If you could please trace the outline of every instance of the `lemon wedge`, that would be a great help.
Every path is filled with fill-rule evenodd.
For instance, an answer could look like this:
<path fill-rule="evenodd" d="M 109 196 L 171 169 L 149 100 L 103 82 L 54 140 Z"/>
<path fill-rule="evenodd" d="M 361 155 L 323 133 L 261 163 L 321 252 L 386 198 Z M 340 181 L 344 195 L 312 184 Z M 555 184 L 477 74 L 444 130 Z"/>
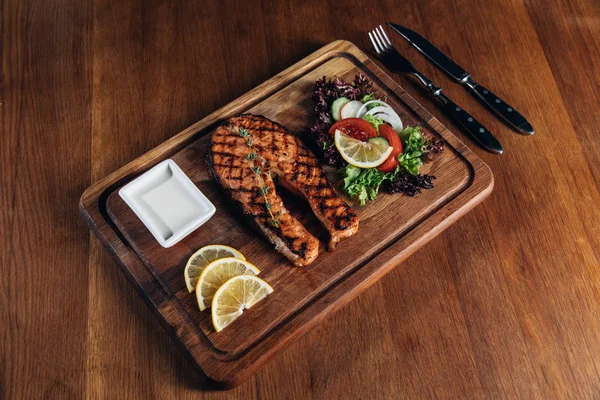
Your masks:
<path fill-rule="evenodd" d="M 199 276 L 208 264 L 218 259 L 229 257 L 233 257 L 245 260 L 245 256 L 237 250 L 231 247 L 224 245 L 216 244 L 203 247 L 197 251 L 189 258 L 184 271 L 185 280 L 188 291 L 192 293 L 195 289 Z"/>
<path fill-rule="evenodd" d="M 269 294 L 273 292 L 273 288 L 263 280 L 253 275 L 240 275 L 232 278 L 225 282 L 216 292 L 212 300 L 212 320 L 214 328 L 218 332 L 230 324 L 242 314 L 244 310 L 250 308 Z"/>
<path fill-rule="evenodd" d="M 389 158 L 393 150 L 386 139 L 382 137 L 374 137 L 365 142 L 354 138 L 336 129 L 334 137 L 334 143 L 341 155 L 350 165 L 361 168 L 373 168 L 380 165 Z"/>
<path fill-rule="evenodd" d="M 202 311 L 211 306 L 212 299 L 217 290 L 227 281 L 235 276 L 244 275 L 257 275 L 261 272 L 257 267 L 247 261 L 231 257 L 216 260 L 209 264 L 201 273 L 196 286 L 196 296 L 200 310 Z"/>

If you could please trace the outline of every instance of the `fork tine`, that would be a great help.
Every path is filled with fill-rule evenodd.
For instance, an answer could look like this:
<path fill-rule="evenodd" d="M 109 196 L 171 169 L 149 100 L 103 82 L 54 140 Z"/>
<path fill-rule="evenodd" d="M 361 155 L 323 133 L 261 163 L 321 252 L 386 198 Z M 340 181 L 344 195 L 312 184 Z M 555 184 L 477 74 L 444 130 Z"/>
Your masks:
<path fill-rule="evenodd" d="M 368 32 L 369 37 L 378 55 L 382 54 L 378 46 L 373 37 L 372 32 Z"/>
<path fill-rule="evenodd" d="M 391 48 L 393 45 L 386 33 L 382 26 L 380 25 L 379 24 L 379 28 L 383 36 Z"/>
<path fill-rule="evenodd" d="M 389 50 L 387 45 L 380 36 L 380 35 L 377 29 L 375 29 L 374 34 L 376 40 L 382 50 L 382 52 L 386 52 Z"/>

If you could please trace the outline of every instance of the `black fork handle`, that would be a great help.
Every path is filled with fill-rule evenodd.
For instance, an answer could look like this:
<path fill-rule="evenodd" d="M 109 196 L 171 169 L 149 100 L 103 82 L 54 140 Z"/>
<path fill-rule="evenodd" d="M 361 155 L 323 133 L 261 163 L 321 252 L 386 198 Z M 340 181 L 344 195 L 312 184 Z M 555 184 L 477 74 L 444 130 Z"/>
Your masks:
<path fill-rule="evenodd" d="M 437 86 L 429 79 L 417 71 L 413 75 L 417 77 L 422 84 L 427 88 L 430 95 L 436 99 L 440 104 L 443 111 L 469 135 L 485 149 L 496 154 L 503 154 L 503 147 L 493 134 L 489 130 L 466 111 L 459 106 L 443 93 L 441 88 Z"/>

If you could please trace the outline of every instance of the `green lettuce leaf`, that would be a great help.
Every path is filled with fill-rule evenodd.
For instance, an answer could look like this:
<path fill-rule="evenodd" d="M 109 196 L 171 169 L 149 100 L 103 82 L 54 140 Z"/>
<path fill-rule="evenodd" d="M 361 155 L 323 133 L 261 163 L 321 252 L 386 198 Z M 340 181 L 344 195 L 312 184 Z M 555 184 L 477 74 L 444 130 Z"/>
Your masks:
<path fill-rule="evenodd" d="M 365 120 L 374 127 L 377 132 L 379 132 L 379 126 L 385 122 L 382 119 L 375 117 L 371 115 L 366 115 L 362 118 Z"/>
<path fill-rule="evenodd" d="M 408 154 L 404 153 L 398 156 L 399 164 L 407 171 L 413 175 L 418 175 L 419 170 L 423 163 L 420 157 L 412 157 Z"/>
<path fill-rule="evenodd" d="M 360 100 L 363 104 L 369 101 L 375 100 L 377 99 L 373 93 L 369 93 L 369 94 L 364 95 Z"/>
<path fill-rule="evenodd" d="M 422 157 L 425 153 L 424 150 L 427 145 L 427 140 L 423 138 L 423 137 L 418 126 L 408 126 L 399 134 L 403 144 L 403 153 L 398 156 L 399 164 L 412 175 L 418 175 L 420 167 L 423 165 Z"/>
<path fill-rule="evenodd" d="M 350 197 L 358 197 L 362 206 L 366 204 L 366 200 L 374 200 L 377 196 L 380 186 L 384 181 L 389 180 L 395 177 L 395 172 L 388 173 L 384 173 L 375 168 L 363 169 L 353 166 L 349 166 L 342 169 L 342 176 L 344 176 L 344 189 Z"/>
<path fill-rule="evenodd" d="M 361 169 L 357 167 L 351 166 L 350 165 L 345 168 L 343 168 L 344 184 L 344 189 L 345 189 L 351 185 L 358 177 L 360 175 Z"/>

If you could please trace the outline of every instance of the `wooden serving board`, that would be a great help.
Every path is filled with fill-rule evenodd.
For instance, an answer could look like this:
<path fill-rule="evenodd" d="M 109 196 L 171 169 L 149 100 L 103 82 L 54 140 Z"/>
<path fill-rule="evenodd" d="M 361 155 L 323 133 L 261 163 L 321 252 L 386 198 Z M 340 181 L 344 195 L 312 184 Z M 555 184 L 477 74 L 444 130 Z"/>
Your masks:
<path fill-rule="evenodd" d="M 277 352 L 351 300 L 420 247 L 484 199 L 493 189 L 493 177 L 489 168 L 355 46 L 347 41 L 336 41 L 326 46 L 127 165 L 93 185 L 82 196 L 80 206 L 82 214 L 94 232 L 113 255 L 124 272 L 174 338 L 208 377 L 225 387 L 235 386 L 248 377 Z M 383 194 L 364 207 L 353 204 L 361 220 L 358 234 L 341 242 L 335 252 L 324 252 L 309 267 L 297 268 L 274 250 L 272 245 L 241 222 L 230 212 L 221 193 L 208 174 L 206 159 L 211 132 L 223 119 L 238 113 L 261 114 L 280 123 L 296 134 L 306 131 L 314 119 L 311 97 L 314 82 L 323 76 L 337 76 L 350 81 L 359 72 L 370 78 L 378 91 L 399 113 L 405 125 L 420 124 L 423 130 L 442 137 L 447 150 L 424 170 L 436 176 L 435 187 L 415 197 Z M 166 158 L 172 158 L 218 209 L 215 216 L 178 244 L 167 249 L 161 247 L 118 194 L 119 188 Z M 214 243 L 225 244 L 238 248 L 253 263 L 261 269 L 261 278 L 271 284 L 275 291 L 219 334 L 213 330 L 209 312 L 199 312 L 194 295 L 187 292 L 182 272 L 190 255 L 201 246 Z M 283 196 L 287 206 L 317 237 L 324 238 L 324 232 L 307 206 L 291 195 Z M 327 170 L 333 183 L 340 181 L 337 171 Z"/>

